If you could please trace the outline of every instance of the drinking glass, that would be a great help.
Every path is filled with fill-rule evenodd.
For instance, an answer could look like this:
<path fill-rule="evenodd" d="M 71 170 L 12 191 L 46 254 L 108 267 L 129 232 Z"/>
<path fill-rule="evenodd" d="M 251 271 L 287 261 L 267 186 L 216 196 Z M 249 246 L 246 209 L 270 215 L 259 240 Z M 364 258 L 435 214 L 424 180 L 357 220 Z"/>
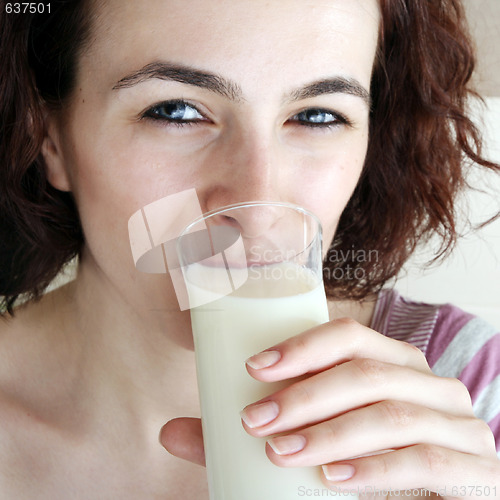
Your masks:
<path fill-rule="evenodd" d="M 194 341 L 208 479 L 211 500 L 291 500 L 313 495 L 314 491 L 328 492 L 320 480 L 320 467 L 280 468 L 271 463 L 265 453 L 265 439 L 250 436 L 244 431 L 239 414 L 244 407 L 288 385 L 290 381 L 275 383 L 263 383 L 252 378 L 246 370 L 245 359 L 309 328 L 328 321 L 328 312 L 322 277 L 322 228 L 317 217 L 301 207 L 286 203 L 249 202 L 225 207 L 205 214 L 186 227 L 177 241 L 177 252 L 188 295 Z"/>

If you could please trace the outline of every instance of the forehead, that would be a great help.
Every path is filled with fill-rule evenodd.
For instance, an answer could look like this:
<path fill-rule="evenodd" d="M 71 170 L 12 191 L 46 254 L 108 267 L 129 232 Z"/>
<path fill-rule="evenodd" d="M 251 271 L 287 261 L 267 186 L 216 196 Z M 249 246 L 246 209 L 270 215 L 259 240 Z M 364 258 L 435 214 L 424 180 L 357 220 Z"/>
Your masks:
<path fill-rule="evenodd" d="M 222 74 L 238 82 L 284 84 L 291 79 L 307 79 L 324 76 L 325 72 L 347 73 L 368 85 L 377 42 L 379 15 L 378 0 L 102 0 L 95 5 L 92 42 L 82 61 L 82 66 L 90 66 L 97 70 L 101 67 L 100 77 L 117 81 L 128 72 L 155 61 L 164 61 L 193 66 Z"/>

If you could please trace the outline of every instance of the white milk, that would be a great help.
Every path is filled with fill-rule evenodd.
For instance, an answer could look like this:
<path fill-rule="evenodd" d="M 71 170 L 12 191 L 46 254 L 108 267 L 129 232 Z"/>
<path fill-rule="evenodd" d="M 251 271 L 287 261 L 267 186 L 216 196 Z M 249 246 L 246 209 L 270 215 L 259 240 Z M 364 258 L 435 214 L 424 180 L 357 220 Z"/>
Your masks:
<path fill-rule="evenodd" d="M 291 382 L 265 383 L 257 381 L 250 376 L 245 367 L 245 359 L 275 344 L 314 326 L 328 321 L 328 313 L 323 284 L 311 290 L 311 281 L 301 269 L 302 280 L 275 280 L 276 273 L 269 279 L 251 279 L 236 292 L 208 304 L 191 309 L 192 326 L 194 335 L 210 493 L 211 500 L 290 500 L 318 496 L 318 490 L 324 496 L 330 494 L 320 479 L 321 467 L 281 468 L 271 463 L 265 453 L 265 439 L 250 436 L 243 429 L 239 413 L 245 406 L 289 384 Z M 271 298 L 254 298 L 263 295 L 264 286 L 272 287 Z"/>

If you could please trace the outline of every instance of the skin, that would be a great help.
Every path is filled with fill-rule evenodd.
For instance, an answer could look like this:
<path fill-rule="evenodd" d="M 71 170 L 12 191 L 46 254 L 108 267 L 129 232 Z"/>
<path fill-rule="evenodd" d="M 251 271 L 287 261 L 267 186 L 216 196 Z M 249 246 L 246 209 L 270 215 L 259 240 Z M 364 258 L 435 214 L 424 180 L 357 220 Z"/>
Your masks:
<path fill-rule="evenodd" d="M 281 200 L 299 204 L 319 215 L 328 241 L 359 178 L 367 148 L 369 107 L 366 98 L 343 91 L 296 99 L 301 89 L 320 80 L 342 77 L 368 90 L 379 28 L 376 0 L 281 1 L 191 0 L 186 10 L 184 0 L 109 0 L 98 5 L 91 45 L 79 61 L 76 89 L 62 112 L 48 115 L 48 132 L 43 148 L 49 180 L 55 187 L 74 193 L 87 242 L 75 282 L 20 310 L 14 322 L 0 326 L 1 444 L 11 452 L 1 465 L 3 496 L 19 498 L 207 498 L 204 470 L 189 462 L 204 463 L 200 423 L 198 418 L 173 418 L 182 415 L 199 415 L 189 314 L 178 311 L 173 288 L 164 276 L 142 275 L 135 270 L 128 245 L 127 221 L 133 212 L 156 199 L 195 187 L 203 210 L 251 199 Z M 278 466 L 340 464 L 343 477 L 352 465 L 355 475 L 343 485 L 432 489 L 460 483 L 491 484 L 500 476 L 492 436 L 486 425 L 473 417 L 469 395 L 459 382 L 433 376 L 419 350 L 386 338 L 367 328 L 374 303 L 331 303 L 332 321 L 272 348 L 280 361 L 264 369 L 261 358 L 254 358 L 248 373 L 262 381 L 281 380 L 305 374 L 307 378 L 270 397 L 280 415 L 263 426 L 254 425 L 263 405 L 246 407 L 242 424 L 250 435 L 267 436 L 280 431 L 306 441 L 303 451 L 283 455 L 284 441 L 270 442 L 265 453 Z M 153 77 L 125 87 L 124 79 L 144 66 L 160 61 L 218 74 L 240 91 L 237 99 L 196 86 Z M 197 123 L 180 127 L 166 121 L 162 101 L 186 99 L 191 107 L 181 109 Z M 314 110 L 313 115 L 333 122 L 331 127 L 311 127 L 302 119 L 304 110 Z"/>

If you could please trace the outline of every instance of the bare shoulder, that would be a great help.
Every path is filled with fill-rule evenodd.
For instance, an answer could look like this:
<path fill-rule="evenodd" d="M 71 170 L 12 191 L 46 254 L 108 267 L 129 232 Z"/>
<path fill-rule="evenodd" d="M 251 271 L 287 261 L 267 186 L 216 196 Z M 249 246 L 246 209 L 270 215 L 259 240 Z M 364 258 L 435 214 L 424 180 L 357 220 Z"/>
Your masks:
<path fill-rule="evenodd" d="M 44 391 L 45 378 L 50 376 L 52 360 L 50 354 L 54 347 L 54 334 L 51 333 L 54 315 L 50 313 L 50 306 L 51 298 L 44 299 L 39 301 L 23 305 L 16 310 L 13 317 L 4 317 L 0 319 L 0 415 L 5 425 L 7 415 L 14 413 L 18 417 L 19 409 L 23 408 L 27 412 L 35 407 L 37 398 L 43 395 Z M 13 411 L 18 408 L 18 412 Z"/>
<path fill-rule="evenodd" d="M 0 323 L 0 414 L 5 424 L 4 414 L 5 410 L 13 405 L 16 400 L 22 399 L 24 382 L 29 376 L 29 372 L 32 368 L 36 341 L 35 337 L 37 328 L 33 317 L 32 306 L 25 305 L 20 308 L 13 317 L 9 316 L 1 318 Z M 38 309 L 38 304 L 33 307 Z"/>
<path fill-rule="evenodd" d="M 7 399 L 28 406 L 35 404 L 49 394 L 53 380 L 61 364 L 61 359 L 64 355 L 65 342 L 64 341 L 67 325 L 64 302 L 65 290 L 58 290 L 44 296 L 38 301 L 28 303 L 16 309 L 14 316 L 0 320 L 0 391 L 3 402 Z"/>
<path fill-rule="evenodd" d="M 16 309 L 14 316 L 0 319 L 0 413 L 7 402 L 29 408 L 45 405 L 57 391 L 56 383 L 64 378 L 65 372 L 63 362 L 67 353 L 69 340 L 68 333 L 69 329 L 67 297 L 71 295 L 71 287 L 65 287 L 44 296 L 38 301 L 25 304 Z"/>
<path fill-rule="evenodd" d="M 29 392 L 24 382 L 33 377 L 34 373 L 30 373 L 36 347 L 33 342 L 29 317 L 31 313 L 28 307 L 24 307 L 13 317 L 5 317 L 0 319 L 0 475 L 2 479 L 0 494 L 4 496 L 11 491 L 19 492 L 19 486 L 29 469 L 30 456 L 26 454 L 28 437 L 31 433 Z"/>
<path fill-rule="evenodd" d="M 41 463 L 50 463 L 41 459 L 52 447 L 47 445 L 50 441 L 57 447 L 58 435 L 53 417 L 55 398 L 58 392 L 55 383 L 54 371 L 57 364 L 55 354 L 58 348 L 54 344 L 56 332 L 51 332 L 58 315 L 51 312 L 53 297 L 47 297 L 38 302 L 27 304 L 17 309 L 13 317 L 0 318 L 0 498 L 6 498 L 7 493 L 16 492 L 17 497 L 36 493 L 36 484 L 47 471 L 41 471 Z"/>
<path fill-rule="evenodd" d="M 17 309 L 13 317 L 5 317 L 0 320 L 0 392 L 2 400 L 22 397 L 24 387 L 29 386 L 42 362 L 41 355 L 46 351 L 49 340 L 47 335 L 49 316 L 43 301 L 26 304 Z"/>

